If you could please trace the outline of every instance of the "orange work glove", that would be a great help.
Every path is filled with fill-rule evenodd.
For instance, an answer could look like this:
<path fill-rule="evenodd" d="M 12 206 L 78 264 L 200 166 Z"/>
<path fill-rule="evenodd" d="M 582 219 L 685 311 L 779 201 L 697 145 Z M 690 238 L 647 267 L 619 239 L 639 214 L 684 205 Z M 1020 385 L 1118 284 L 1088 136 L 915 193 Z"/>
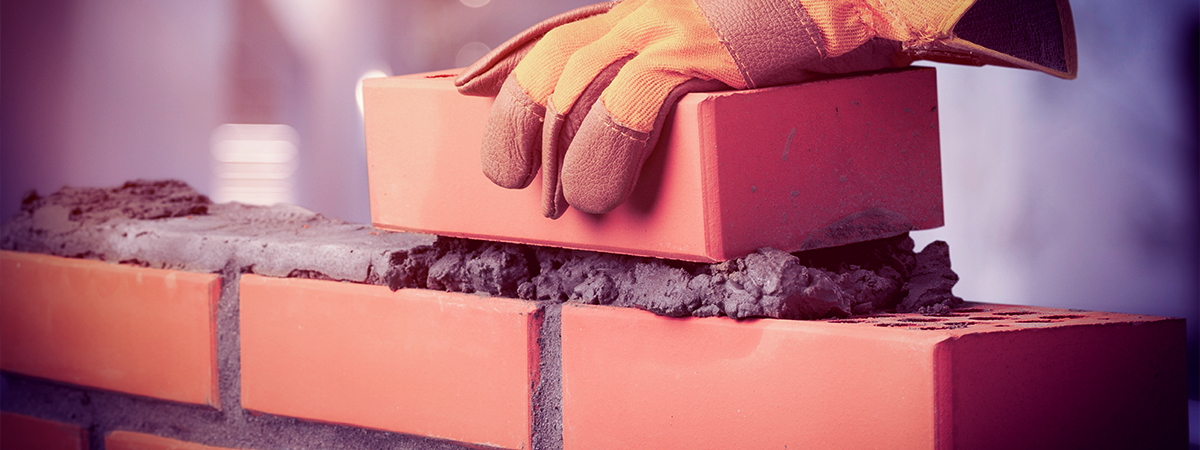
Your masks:
<path fill-rule="evenodd" d="M 461 93 L 469 95 L 496 95 L 482 147 L 482 170 L 494 183 L 507 188 L 527 187 L 540 169 L 543 176 L 543 213 L 552 219 L 561 216 L 568 204 L 587 213 L 605 213 L 622 203 L 633 190 L 644 161 L 653 150 L 664 121 L 677 99 L 688 92 L 755 88 L 796 82 L 826 74 L 847 73 L 906 66 L 917 58 L 978 65 L 991 64 L 1036 69 L 1064 78 L 1075 77 L 1074 33 L 1067 0 L 626 0 L 589 6 L 548 19 L 506 42 L 464 71 L 455 81 Z"/>

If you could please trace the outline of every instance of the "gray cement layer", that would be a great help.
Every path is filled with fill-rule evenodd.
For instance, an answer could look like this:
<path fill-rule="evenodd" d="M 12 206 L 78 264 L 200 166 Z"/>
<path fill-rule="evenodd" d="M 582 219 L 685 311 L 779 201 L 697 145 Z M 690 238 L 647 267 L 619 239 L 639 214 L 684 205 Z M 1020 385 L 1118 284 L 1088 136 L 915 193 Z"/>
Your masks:
<path fill-rule="evenodd" d="M 168 181 L 133 181 L 116 188 L 66 188 L 49 196 L 27 195 L 21 212 L 0 226 L 0 248 L 199 272 L 235 271 L 279 277 L 304 277 L 387 285 L 393 289 L 419 288 L 493 295 L 533 300 L 570 301 L 640 308 L 665 316 L 727 316 L 739 319 L 762 317 L 786 319 L 812 319 L 891 311 L 910 312 L 943 312 L 961 301 L 950 293 L 958 278 L 950 268 L 948 245 L 938 241 L 916 254 L 906 233 L 880 240 L 791 254 L 768 248 L 721 264 L 701 264 L 582 251 L 379 231 L 368 225 L 344 223 L 292 206 L 261 207 L 236 204 L 214 204 L 182 182 Z"/>
<path fill-rule="evenodd" d="M 138 181 L 110 189 L 67 188 L 46 198 L 27 199 L 20 212 L 0 227 L 0 248 L 36 253 L 128 263 L 151 267 L 213 273 L 232 267 L 244 272 L 278 277 L 309 276 L 348 281 L 378 283 L 386 269 L 393 253 L 432 244 L 437 237 L 422 234 L 377 232 L 370 225 L 352 224 L 326 218 L 298 207 L 282 205 L 267 207 L 236 204 L 213 204 L 183 183 L 168 181 L 146 182 Z"/>

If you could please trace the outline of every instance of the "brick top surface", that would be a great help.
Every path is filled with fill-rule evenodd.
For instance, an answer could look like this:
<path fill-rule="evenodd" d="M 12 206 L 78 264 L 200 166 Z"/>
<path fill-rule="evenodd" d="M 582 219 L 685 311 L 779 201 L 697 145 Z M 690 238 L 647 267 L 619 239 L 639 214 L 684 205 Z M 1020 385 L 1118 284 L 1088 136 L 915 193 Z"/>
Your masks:
<path fill-rule="evenodd" d="M 985 332 L 996 332 L 1035 328 L 1054 328 L 1083 325 L 1099 325 L 1117 323 L 1139 323 L 1181 319 L 1142 315 L 1045 307 L 968 302 L 948 313 L 939 315 L 903 314 L 881 314 L 843 319 L 824 320 L 819 322 L 833 324 L 849 324 L 907 330 L 919 332 L 934 332 L 951 336 L 957 336 Z"/>

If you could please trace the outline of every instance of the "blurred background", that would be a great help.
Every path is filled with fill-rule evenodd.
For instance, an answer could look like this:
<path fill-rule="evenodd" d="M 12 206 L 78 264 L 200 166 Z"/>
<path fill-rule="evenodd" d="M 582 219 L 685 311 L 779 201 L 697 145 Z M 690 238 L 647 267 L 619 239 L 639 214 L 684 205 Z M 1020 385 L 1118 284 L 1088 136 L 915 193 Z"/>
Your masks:
<path fill-rule="evenodd" d="M 178 178 L 219 200 L 286 201 L 347 222 L 369 222 L 363 122 L 355 91 L 362 78 L 430 71 L 466 65 L 520 30 L 549 16 L 590 2 L 585 0 L 176 0 L 0 0 L 0 219 L 11 216 L 28 190 L 51 193 L 63 186 L 113 186 L 134 178 Z M 954 268 L 962 277 L 955 294 L 972 301 L 1038 305 L 1184 317 L 1188 318 L 1192 443 L 1197 443 L 1197 316 L 1200 305 L 1200 247 L 1197 240 L 1200 162 L 1197 137 L 1197 29 L 1200 1 L 1117 2 L 1077 0 L 1072 4 L 1079 43 L 1079 80 L 1067 81 L 1017 69 L 938 66 L 946 227 L 913 234 L 919 246 L 935 239 L 949 241 Z"/>

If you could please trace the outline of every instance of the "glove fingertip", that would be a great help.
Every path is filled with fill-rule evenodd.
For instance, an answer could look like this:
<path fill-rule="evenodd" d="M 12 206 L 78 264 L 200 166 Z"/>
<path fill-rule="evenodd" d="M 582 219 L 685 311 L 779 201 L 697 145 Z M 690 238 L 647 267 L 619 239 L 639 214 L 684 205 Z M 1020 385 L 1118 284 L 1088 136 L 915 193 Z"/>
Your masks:
<path fill-rule="evenodd" d="M 552 102 L 548 102 L 542 133 L 542 200 L 542 211 L 544 216 L 551 219 L 556 219 L 562 216 L 569 206 L 564 197 L 560 170 L 562 166 L 559 140 L 566 117 L 559 113 Z"/>
<path fill-rule="evenodd" d="M 517 189 L 527 187 L 535 176 L 540 164 L 539 154 L 542 124 L 545 109 L 528 98 L 515 84 L 516 80 L 511 77 L 504 84 L 512 83 L 512 87 L 501 89 L 492 107 L 481 148 L 481 162 L 483 173 L 496 184 L 504 188 Z"/>
<path fill-rule="evenodd" d="M 573 207 L 587 213 L 600 214 L 610 212 L 624 202 L 632 192 L 637 183 L 642 166 L 655 144 L 656 134 L 639 132 L 628 128 L 614 121 L 601 103 L 597 103 L 584 121 L 566 153 L 561 178 L 563 197 Z"/>

